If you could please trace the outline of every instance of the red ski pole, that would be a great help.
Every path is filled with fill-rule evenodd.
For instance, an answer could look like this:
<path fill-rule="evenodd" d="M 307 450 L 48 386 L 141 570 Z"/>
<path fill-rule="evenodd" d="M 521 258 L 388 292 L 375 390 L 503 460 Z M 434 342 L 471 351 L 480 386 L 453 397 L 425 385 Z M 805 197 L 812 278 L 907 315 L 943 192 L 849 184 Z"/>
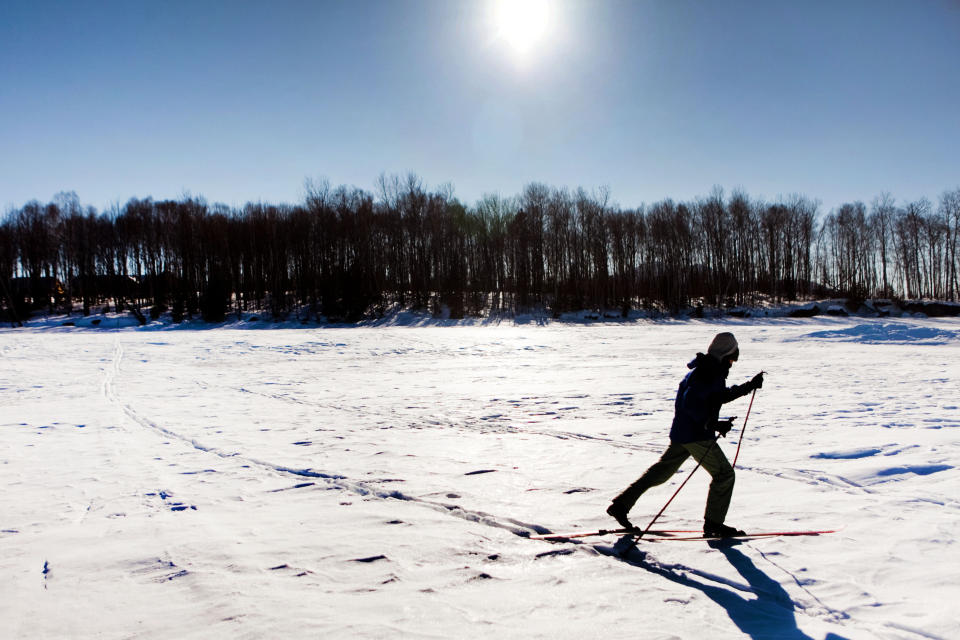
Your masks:
<path fill-rule="evenodd" d="M 648 532 L 683 488 L 693 475 L 700 467 L 703 461 L 716 445 L 719 437 L 719 433 L 702 457 L 698 460 L 697 464 L 680 486 L 662 508 L 650 522 L 642 533 L 635 537 L 634 544 Z"/>
<path fill-rule="evenodd" d="M 754 389 L 751 398 L 746 416 L 744 422 L 743 426 L 741 429 L 741 433 L 734 461 L 732 466 L 735 467 L 738 459 L 740 448 L 742 444 L 745 431 L 749 418 L 750 413 L 752 406 L 756 393 L 757 389 Z"/>

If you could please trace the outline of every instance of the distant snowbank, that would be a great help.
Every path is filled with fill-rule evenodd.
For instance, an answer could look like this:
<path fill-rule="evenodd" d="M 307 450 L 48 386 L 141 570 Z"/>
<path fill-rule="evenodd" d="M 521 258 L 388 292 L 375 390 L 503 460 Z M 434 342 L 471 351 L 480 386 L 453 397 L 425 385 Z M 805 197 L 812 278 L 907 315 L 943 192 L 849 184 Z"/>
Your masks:
<path fill-rule="evenodd" d="M 515 313 L 499 311 L 480 317 L 451 318 L 448 309 L 443 309 L 440 314 L 399 306 L 389 309 L 382 317 L 370 318 L 354 323 L 333 322 L 323 318 L 310 318 L 306 312 L 276 319 L 263 312 L 248 312 L 230 315 L 225 322 L 209 323 L 197 318 L 175 323 L 168 312 L 144 324 L 135 314 L 111 312 L 87 316 L 61 314 L 40 316 L 26 321 L 24 325 L 35 330 L 159 330 L 228 328 L 233 329 L 299 329 L 315 327 L 343 328 L 350 327 L 464 327 L 569 324 L 628 324 L 642 322 L 701 320 L 727 321 L 769 319 L 773 320 L 851 318 L 913 319 L 960 317 L 960 303 L 929 301 L 894 302 L 889 300 L 871 300 L 856 302 L 840 299 L 829 299 L 797 305 L 743 306 L 721 310 L 710 308 L 691 308 L 676 314 L 670 314 L 657 310 L 632 309 L 625 314 L 618 310 L 585 310 L 563 313 L 555 316 L 544 308 Z M 862 329 L 848 328 L 843 330 L 847 333 L 825 332 L 809 336 L 828 339 L 848 339 L 862 342 L 883 341 L 938 344 L 956 339 L 956 332 L 929 329 L 907 330 L 899 325 L 884 326 L 871 324 Z M 3 325 L 0 330 L 11 327 Z"/>
<path fill-rule="evenodd" d="M 809 338 L 846 341 L 867 344 L 889 343 L 896 344 L 915 344 L 938 345 L 960 341 L 960 331 L 928 326 L 924 326 L 901 322 L 882 322 L 880 323 L 860 324 L 850 327 L 813 332 L 794 340 Z"/>

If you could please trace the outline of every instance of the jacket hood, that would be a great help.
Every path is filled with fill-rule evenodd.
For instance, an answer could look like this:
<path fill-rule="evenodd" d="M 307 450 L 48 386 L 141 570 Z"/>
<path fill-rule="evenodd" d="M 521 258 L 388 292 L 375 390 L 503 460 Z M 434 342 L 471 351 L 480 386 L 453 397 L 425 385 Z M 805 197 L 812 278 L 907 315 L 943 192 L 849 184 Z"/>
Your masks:
<path fill-rule="evenodd" d="M 701 366 L 704 362 L 704 361 L 710 357 L 704 354 L 705 353 L 698 352 L 694 358 L 687 365 L 688 369 L 693 369 Z"/>
<path fill-rule="evenodd" d="M 695 369 L 708 374 L 719 375 L 725 379 L 730 369 L 730 361 L 719 362 L 711 356 L 698 352 L 693 360 L 686 365 L 690 369 Z"/>

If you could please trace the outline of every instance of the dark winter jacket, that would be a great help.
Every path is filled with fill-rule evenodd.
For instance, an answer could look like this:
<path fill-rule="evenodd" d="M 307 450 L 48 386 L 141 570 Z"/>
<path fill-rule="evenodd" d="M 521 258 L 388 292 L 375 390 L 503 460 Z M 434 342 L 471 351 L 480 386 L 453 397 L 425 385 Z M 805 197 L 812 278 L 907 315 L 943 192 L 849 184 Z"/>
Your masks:
<path fill-rule="evenodd" d="M 680 383 L 675 403 L 675 413 L 670 434 L 671 442 L 681 444 L 714 439 L 713 432 L 718 420 L 721 405 L 748 394 L 754 387 L 749 383 L 727 387 L 725 383 L 730 367 L 729 362 L 720 362 L 711 356 L 698 353 L 695 359 L 687 365 L 691 370 Z"/>

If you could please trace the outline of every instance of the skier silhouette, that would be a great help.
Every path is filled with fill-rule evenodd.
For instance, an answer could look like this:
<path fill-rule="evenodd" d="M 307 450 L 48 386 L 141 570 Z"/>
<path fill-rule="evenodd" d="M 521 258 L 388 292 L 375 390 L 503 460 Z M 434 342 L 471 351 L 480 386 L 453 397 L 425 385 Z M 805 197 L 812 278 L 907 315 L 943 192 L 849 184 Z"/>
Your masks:
<path fill-rule="evenodd" d="M 699 353 L 687 366 L 691 370 L 680 383 L 675 402 L 675 412 L 670 433 L 670 444 L 660 458 L 638 479 L 613 500 L 606 511 L 624 528 L 635 529 L 626 515 L 645 491 L 667 481 L 690 455 L 694 456 L 712 477 L 705 510 L 703 532 L 706 537 L 744 535 L 742 531 L 724 523 L 731 500 L 735 479 L 734 470 L 716 441 L 718 437 L 712 434 L 726 435 L 732 425 L 732 419 L 719 420 L 720 407 L 763 386 L 763 371 L 746 383 L 727 387 L 726 382 L 730 369 L 739 357 L 739 345 L 731 332 L 723 332 L 716 335 L 709 346 L 707 354 Z"/>

